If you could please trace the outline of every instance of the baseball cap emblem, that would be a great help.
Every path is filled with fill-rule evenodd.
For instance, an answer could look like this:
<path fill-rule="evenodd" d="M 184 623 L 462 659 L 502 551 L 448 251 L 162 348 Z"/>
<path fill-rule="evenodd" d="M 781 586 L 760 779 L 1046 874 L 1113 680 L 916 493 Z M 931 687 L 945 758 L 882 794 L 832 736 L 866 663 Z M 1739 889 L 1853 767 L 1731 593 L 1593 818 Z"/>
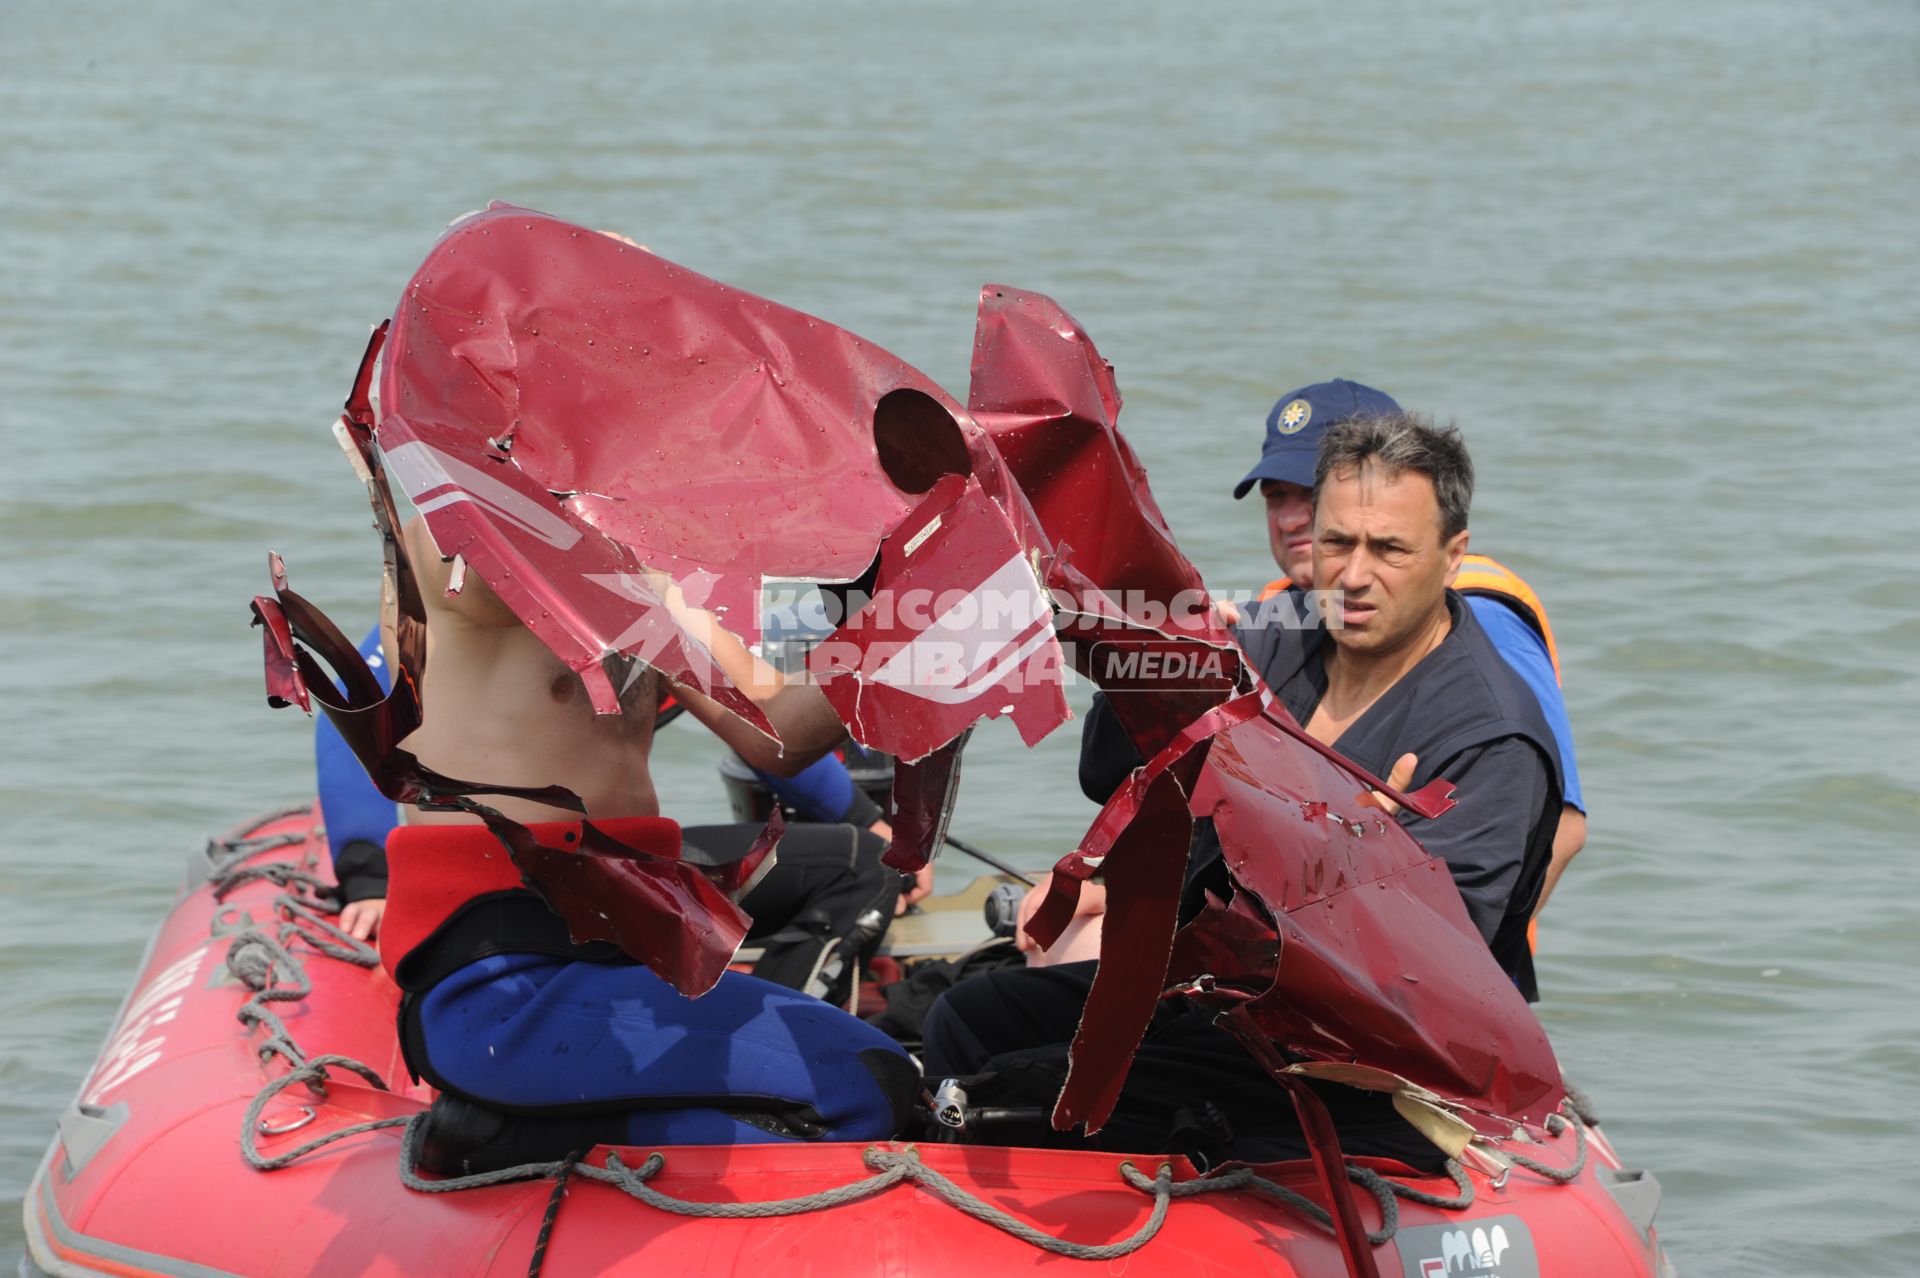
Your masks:
<path fill-rule="evenodd" d="M 1283 435 L 1294 435 L 1309 422 L 1312 412 L 1311 404 L 1304 398 L 1297 398 L 1284 405 L 1277 418 L 1277 431 Z"/>

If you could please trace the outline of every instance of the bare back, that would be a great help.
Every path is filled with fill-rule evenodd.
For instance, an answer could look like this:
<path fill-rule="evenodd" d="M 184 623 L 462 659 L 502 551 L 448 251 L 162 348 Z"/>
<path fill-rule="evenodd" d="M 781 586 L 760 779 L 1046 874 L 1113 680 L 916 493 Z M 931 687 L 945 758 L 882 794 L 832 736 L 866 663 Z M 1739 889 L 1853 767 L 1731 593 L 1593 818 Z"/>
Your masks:
<path fill-rule="evenodd" d="M 623 695 L 625 714 L 596 715 L 580 678 L 560 661 L 472 570 L 467 572 L 459 595 L 447 596 L 452 567 L 442 560 L 422 520 L 415 518 L 402 534 L 420 586 L 427 617 L 427 658 L 422 695 L 423 724 L 402 743 L 429 768 L 460 780 L 518 786 L 562 785 L 578 795 L 594 818 L 659 815 L 648 765 L 654 717 L 654 677 L 650 671 Z M 479 796 L 480 800 L 520 822 L 578 819 L 577 812 L 502 796 Z M 470 816 L 413 808 L 404 817 L 411 823 L 469 822 Z"/>

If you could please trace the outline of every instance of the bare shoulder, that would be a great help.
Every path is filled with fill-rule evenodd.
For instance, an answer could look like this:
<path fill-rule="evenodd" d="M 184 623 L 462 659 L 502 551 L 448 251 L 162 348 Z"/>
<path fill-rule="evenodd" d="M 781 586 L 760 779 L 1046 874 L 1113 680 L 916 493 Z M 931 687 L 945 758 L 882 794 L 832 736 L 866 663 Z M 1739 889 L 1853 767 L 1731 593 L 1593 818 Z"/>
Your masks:
<path fill-rule="evenodd" d="M 472 626 L 495 628 L 521 625 L 518 617 L 479 575 L 469 567 L 463 573 L 458 594 L 447 593 L 454 579 L 454 563 L 443 559 L 423 517 L 415 515 L 402 529 L 402 541 L 420 588 L 424 603 L 429 612 L 450 620 L 456 619 Z"/>

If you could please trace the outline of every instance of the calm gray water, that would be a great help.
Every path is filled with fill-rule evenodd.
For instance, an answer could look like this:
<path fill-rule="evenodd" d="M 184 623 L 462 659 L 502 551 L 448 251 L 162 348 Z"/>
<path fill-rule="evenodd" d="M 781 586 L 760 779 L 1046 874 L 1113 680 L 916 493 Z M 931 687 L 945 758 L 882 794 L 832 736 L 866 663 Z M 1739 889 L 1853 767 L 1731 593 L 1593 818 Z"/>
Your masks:
<path fill-rule="evenodd" d="M 315 6 L 0 7 L 0 427 L 5 427 L 0 896 L 0 1200 L 15 1203 L 100 1039 L 194 840 L 307 791 L 305 721 L 265 707 L 246 605 L 279 548 L 300 588 L 345 621 L 369 612 L 376 555 L 359 493 L 327 432 L 365 337 L 446 220 L 498 197 L 628 233 L 679 262 L 827 317 L 891 348 L 963 394 L 975 289 L 988 280 L 1048 291 L 1076 314 L 1118 366 L 1131 436 L 1188 553 L 1220 587 L 1270 576 L 1256 510 L 1229 500 L 1276 394 L 1336 374 L 1368 380 L 1466 427 L 1482 474 L 1473 543 L 1523 568 L 1553 606 L 1595 831 L 1544 925 L 1544 1016 L 1566 1063 L 1601 1103 L 1616 1145 L 1666 1183 L 1662 1222 L 1683 1274 L 1899 1273 L 1920 1265 L 1916 875 L 1920 623 L 1913 416 L 1920 393 L 1920 11 L 1908 0 L 1497 5 L 1161 6 L 1115 0 L 1083 11 L 1028 5 L 397 6 L 350 20 Z M 976 740 L 956 831 L 1033 865 L 1066 851 L 1093 812 L 1073 788 L 1071 728 L 1028 758 L 1005 730 Z M 712 746 L 678 728 L 662 740 L 664 790 L 683 819 L 721 816 Z M 0 1213 L 0 1255 L 19 1249 L 17 1208 Z"/>

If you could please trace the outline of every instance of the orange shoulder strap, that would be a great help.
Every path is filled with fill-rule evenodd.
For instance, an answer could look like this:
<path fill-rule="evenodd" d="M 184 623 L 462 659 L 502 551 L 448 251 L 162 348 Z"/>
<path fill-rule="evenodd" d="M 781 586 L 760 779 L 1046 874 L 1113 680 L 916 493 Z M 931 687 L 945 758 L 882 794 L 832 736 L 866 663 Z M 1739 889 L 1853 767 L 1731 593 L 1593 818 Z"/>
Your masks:
<path fill-rule="evenodd" d="M 1519 575 L 1487 556 L 1467 554 L 1452 586 L 1463 595 L 1478 595 L 1496 598 L 1512 607 L 1540 635 L 1546 646 L 1558 680 L 1560 676 L 1560 663 L 1557 646 L 1544 604 L 1533 590 Z"/>

